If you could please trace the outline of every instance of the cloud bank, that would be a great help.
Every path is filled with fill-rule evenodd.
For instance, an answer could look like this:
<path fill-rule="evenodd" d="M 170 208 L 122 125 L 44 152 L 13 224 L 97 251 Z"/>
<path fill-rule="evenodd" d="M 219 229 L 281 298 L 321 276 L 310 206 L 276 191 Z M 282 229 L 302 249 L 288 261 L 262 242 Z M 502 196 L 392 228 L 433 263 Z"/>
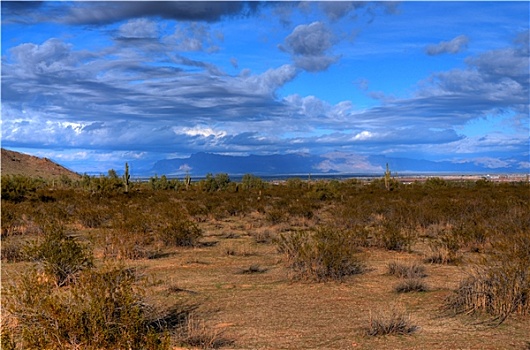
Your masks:
<path fill-rule="evenodd" d="M 2 4 L 7 26 L 27 20 L 59 22 L 67 28 L 89 26 L 87 32 L 100 31 L 101 42 L 88 48 L 72 37 L 58 35 L 44 39 L 19 43 L 6 48 L 2 57 L 2 142 L 9 147 L 31 149 L 48 149 L 67 158 L 66 150 L 86 158 L 95 153 L 109 159 L 132 157 L 148 162 L 172 155 L 184 155 L 204 151 L 231 154 L 311 153 L 330 155 L 320 169 L 329 169 L 340 153 L 342 169 L 379 169 L 379 165 L 370 163 L 368 154 L 425 155 L 446 159 L 457 154 L 465 154 L 487 166 L 525 163 L 519 159 L 528 155 L 529 94 L 528 31 L 517 34 L 513 42 L 475 53 L 462 60 L 457 68 L 431 71 L 405 94 L 399 97 L 381 99 L 367 107 L 360 107 L 354 97 L 329 101 L 317 92 L 335 88 L 319 81 L 329 72 L 347 68 L 343 75 L 354 73 L 350 89 L 367 92 L 369 82 L 357 68 L 354 53 L 360 49 L 355 40 L 347 41 L 339 24 L 356 21 L 362 10 L 371 16 L 379 8 L 392 13 L 395 8 L 381 4 L 340 2 L 272 4 L 233 2 L 192 2 L 98 2 Z M 224 29 L 226 18 L 239 18 L 236 30 L 246 29 L 266 12 L 280 25 L 282 34 L 267 46 L 277 51 L 258 68 L 248 69 L 248 60 L 262 59 L 259 54 L 228 50 Z M 466 35 L 459 35 L 450 40 L 417 49 L 419 56 L 463 53 L 471 39 Z M 502 117 L 511 132 L 488 132 L 483 135 L 465 135 L 470 122 Z M 314 92 L 297 92 L 292 86 L 309 76 L 316 81 Z M 511 164 L 505 159 L 512 154 L 517 155 Z M 260 45 L 272 40 L 272 36 L 261 39 Z M 377 60 L 377 54 L 370 54 L 369 59 Z M 63 16 L 55 16 L 61 8 Z"/>

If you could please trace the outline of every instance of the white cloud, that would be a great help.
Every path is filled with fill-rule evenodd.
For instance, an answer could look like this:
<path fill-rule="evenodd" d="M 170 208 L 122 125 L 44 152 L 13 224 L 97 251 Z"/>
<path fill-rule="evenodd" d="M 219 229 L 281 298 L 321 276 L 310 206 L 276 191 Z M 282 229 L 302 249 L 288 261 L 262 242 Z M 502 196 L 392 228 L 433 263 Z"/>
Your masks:
<path fill-rule="evenodd" d="M 182 134 L 193 137 L 198 136 L 205 137 L 205 138 L 213 136 L 215 138 L 221 138 L 226 136 L 227 135 L 226 131 L 216 131 L 211 128 L 207 127 L 204 127 L 196 126 L 192 128 L 185 128 L 181 129 L 175 128 L 173 129 L 176 134 Z"/>
<path fill-rule="evenodd" d="M 352 139 L 355 141 L 363 141 L 368 140 L 374 137 L 375 135 L 375 134 L 369 131 L 362 131 L 354 136 Z"/>
<path fill-rule="evenodd" d="M 461 35 L 456 37 L 449 41 L 443 41 L 435 45 L 431 45 L 427 46 L 426 50 L 425 50 L 427 54 L 432 56 L 447 53 L 454 54 L 458 53 L 462 51 L 466 48 L 469 41 L 468 37 L 464 35 Z"/>
<path fill-rule="evenodd" d="M 382 166 L 371 164 L 366 156 L 353 153 L 333 152 L 322 155 L 322 156 L 327 159 L 316 166 L 317 169 L 323 172 L 336 171 L 344 173 L 379 173 L 383 171 Z"/>
<path fill-rule="evenodd" d="M 124 24 L 119 27 L 119 35 L 124 38 L 134 38 L 138 39 L 142 38 L 158 38 L 158 31 L 157 24 L 154 22 L 145 18 L 136 18 L 138 19 L 133 19 Z"/>

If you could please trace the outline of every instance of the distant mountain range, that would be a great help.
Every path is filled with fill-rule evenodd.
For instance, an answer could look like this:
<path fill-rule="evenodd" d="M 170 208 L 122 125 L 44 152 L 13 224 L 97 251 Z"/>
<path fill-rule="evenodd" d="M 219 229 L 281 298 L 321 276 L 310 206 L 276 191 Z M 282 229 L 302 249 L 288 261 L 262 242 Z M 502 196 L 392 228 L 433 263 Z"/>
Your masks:
<path fill-rule="evenodd" d="M 324 155 L 292 154 L 233 156 L 200 152 L 185 158 L 178 158 L 156 161 L 150 173 L 178 176 L 186 174 L 201 176 L 208 174 L 227 173 L 231 175 L 241 175 L 249 173 L 259 176 L 270 175 L 345 174 L 363 174 L 370 175 L 383 173 L 387 163 L 393 173 L 475 173 L 480 174 L 525 172 L 525 170 L 518 170 L 511 167 L 498 167 L 494 168 L 471 162 L 456 163 L 448 161 L 435 161 L 387 157 L 382 155 L 366 156 L 352 155 L 340 153 L 332 153 Z"/>
<path fill-rule="evenodd" d="M 416 174 L 497 174 L 529 173 L 529 169 L 516 168 L 516 164 L 527 164 L 525 159 L 515 160 L 500 160 L 496 163 L 492 164 L 468 161 L 464 162 L 438 161 L 421 160 L 380 155 L 365 156 L 336 152 L 322 155 L 292 154 L 233 156 L 200 152 L 185 158 L 166 159 L 157 161 L 151 168 L 136 166 L 134 176 L 141 177 L 147 177 L 155 174 L 180 177 L 189 174 L 196 177 L 202 177 L 209 173 L 213 174 L 224 173 L 235 176 L 247 174 L 253 174 L 257 176 L 278 176 L 337 175 L 352 175 L 383 176 L 387 162 L 392 173 L 397 175 Z M 18 174 L 32 177 L 51 178 L 59 178 L 64 175 L 74 179 L 80 178 L 80 175 L 46 158 L 41 158 L 1 148 L 1 175 L 8 175 Z"/>

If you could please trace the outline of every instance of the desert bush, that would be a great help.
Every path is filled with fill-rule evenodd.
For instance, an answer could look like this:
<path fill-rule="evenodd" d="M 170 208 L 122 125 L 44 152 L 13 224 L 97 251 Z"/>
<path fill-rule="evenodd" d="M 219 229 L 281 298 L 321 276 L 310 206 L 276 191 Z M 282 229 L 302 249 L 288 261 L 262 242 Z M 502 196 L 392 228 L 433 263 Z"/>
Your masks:
<path fill-rule="evenodd" d="M 20 212 L 19 205 L 13 203 L 2 199 L 1 208 L 1 217 L 0 221 L 1 227 L 1 231 L 0 235 L 3 238 L 7 236 L 14 235 L 21 232 L 21 227 L 23 224 L 22 216 Z"/>
<path fill-rule="evenodd" d="M 425 266 L 414 263 L 412 264 L 402 264 L 394 261 L 387 264 L 388 274 L 394 276 L 401 278 L 409 278 L 413 279 L 426 277 L 425 270 Z"/>
<path fill-rule="evenodd" d="M 460 252 L 461 244 L 461 238 L 449 228 L 444 228 L 434 239 L 429 242 L 429 246 L 430 252 L 424 260 L 425 262 L 439 264 L 457 264 L 462 260 L 462 256 Z"/>
<path fill-rule="evenodd" d="M 158 332 L 149 316 L 149 310 L 143 301 L 140 291 L 135 287 L 136 277 L 135 272 L 119 267 L 106 266 L 100 269 L 84 271 L 79 277 L 78 283 L 66 289 L 56 287 L 54 283 L 43 277 L 34 270 L 27 271 L 15 282 L 8 286 L 6 293 L 5 308 L 8 315 L 16 321 L 11 323 L 7 330 L 13 343 L 20 349 L 54 349 L 79 348 L 92 350 L 101 349 L 169 349 L 169 342 L 166 334 Z"/>
<path fill-rule="evenodd" d="M 315 203 L 311 200 L 306 198 L 302 198 L 287 204 L 287 213 L 291 216 L 304 217 L 302 218 L 311 219 L 314 215 L 314 211 L 321 207 L 319 204 Z"/>
<path fill-rule="evenodd" d="M 242 178 L 241 183 L 241 187 L 245 190 L 260 190 L 265 188 L 266 187 L 266 183 L 260 178 L 251 174 L 244 174 Z"/>
<path fill-rule="evenodd" d="M 428 290 L 428 288 L 424 281 L 419 278 L 406 278 L 401 281 L 394 287 L 394 291 L 398 293 L 420 292 L 424 292 Z"/>
<path fill-rule="evenodd" d="M 501 323 L 512 314 L 530 315 L 530 237 L 526 231 L 522 231 L 499 238 L 495 244 L 492 252 L 479 264 L 474 266 L 469 272 L 469 276 L 461 282 L 458 288 L 446 300 L 444 308 L 456 314 L 463 313 L 475 313 L 482 312 L 492 316 L 491 321 Z"/>
<path fill-rule="evenodd" d="M 271 207 L 266 210 L 266 218 L 269 223 L 274 224 L 278 224 L 285 221 L 287 218 L 287 214 L 285 210 L 285 209 L 275 207 Z"/>
<path fill-rule="evenodd" d="M 207 326 L 204 321 L 193 313 L 188 313 L 184 322 L 177 330 L 177 337 L 183 344 L 204 349 L 216 349 L 233 344 L 234 341 L 224 335 L 224 330 L 219 328 L 212 328 Z"/>
<path fill-rule="evenodd" d="M 14 202 L 20 202 L 26 199 L 34 197 L 37 190 L 45 185 L 45 181 L 41 179 L 35 178 L 19 175 L 4 175 L 1 179 L 1 195 L 2 199 Z"/>
<path fill-rule="evenodd" d="M 306 193 L 306 197 L 322 201 L 326 200 L 330 200 L 339 197 L 339 190 L 340 184 L 335 180 L 331 181 L 319 181 L 311 185 L 311 190 Z"/>
<path fill-rule="evenodd" d="M 195 246 L 199 243 L 199 239 L 203 236 L 202 231 L 194 222 L 184 218 L 172 218 L 169 222 L 165 223 L 162 228 L 159 229 L 159 235 L 164 244 L 168 246 Z"/>
<path fill-rule="evenodd" d="M 241 269 L 237 272 L 240 274 L 260 274 L 268 271 L 268 269 L 267 268 L 263 268 L 256 264 L 252 264 L 254 265 L 251 265 L 247 268 Z"/>
<path fill-rule="evenodd" d="M 50 228 L 46 233 L 42 242 L 36 241 L 32 242 L 25 247 L 24 254 L 31 260 L 39 262 L 43 267 L 45 273 L 52 278 L 57 285 L 60 286 L 73 282 L 82 271 L 93 266 L 92 252 L 88 247 L 78 242 L 74 237 L 67 235 L 63 227 L 58 227 Z"/>
<path fill-rule="evenodd" d="M 190 200 L 190 201 L 185 202 L 185 209 L 189 216 L 190 216 L 195 220 L 198 222 L 202 222 L 206 221 L 208 217 L 209 211 L 208 207 L 204 204 L 200 202 L 194 200 Z"/>
<path fill-rule="evenodd" d="M 405 250 L 409 250 L 415 240 L 415 236 L 413 235 L 411 230 L 407 229 L 397 222 L 395 222 L 385 219 L 375 231 L 374 239 L 375 237 L 374 245 L 390 250 L 400 251 Z"/>
<path fill-rule="evenodd" d="M 300 231 L 285 235 L 280 235 L 278 241 L 279 251 L 285 255 L 287 265 L 294 273 L 294 279 L 308 279 L 318 281 L 334 280 L 341 281 L 347 276 L 361 273 L 364 269 L 364 265 L 357 256 L 358 247 L 354 244 L 349 232 L 329 227 L 320 227 L 313 231 Z"/>
<path fill-rule="evenodd" d="M 369 336 L 400 335 L 405 335 L 410 334 L 416 331 L 419 327 L 412 323 L 410 316 L 404 311 L 393 307 L 390 311 L 382 312 L 378 312 L 374 314 L 370 312 L 369 326 L 365 330 L 365 334 Z"/>
<path fill-rule="evenodd" d="M 158 248 L 153 246 L 156 240 L 155 230 L 158 222 L 158 217 L 153 213 L 130 204 L 126 206 L 124 204 L 114 211 L 112 215 L 111 228 L 104 230 L 105 238 L 105 257 L 116 257 L 122 259 L 140 259 L 154 257 L 158 252 Z M 154 208 L 149 206 L 146 202 L 146 207 L 153 211 Z"/>
<path fill-rule="evenodd" d="M 22 241 L 13 239 L 13 237 L 2 237 L 0 250 L 1 254 L 1 260 L 7 262 L 17 262 L 27 260 L 27 256 L 24 251 L 24 245 Z"/>
<path fill-rule="evenodd" d="M 214 192 L 223 190 L 227 189 L 231 181 L 228 174 L 224 173 L 220 173 L 215 175 L 215 176 L 210 173 L 208 173 L 205 178 L 199 182 L 199 186 L 203 191 L 210 192 Z"/>
<path fill-rule="evenodd" d="M 439 177 L 430 177 L 424 182 L 423 186 L 432 189 L 436 189 L 445 188 L 449 186 L 449 183 L 443 179 Z"/>
<path fill-rule="evenodd" d="M 149 179 L 149 184 L 152 190 L 179 190 L 179 189 L 184 187 L 184 184 L 182 183 L 177 179 L 169 179 L 164 175 L 163 174 L 160 178 L 156 175 Z"/>
<path fill-rule="evenodd" d="M 274 233 L 268 228 L 262 228 L 260 229 L 256 229 L 250 232 L 249 234 L 253 237 L 255 242 L 257 243 L 261 243 L 268 244 L 273 242 Z"/>
<path fill-rule="evenodd" d="M 75 214 L 78 220 L 84 227 L 89 228 L 100 228 L 110 221 L 112 216 L 112 211 L 108 209 L 110 209 L 108 204 L 99 204 L 88 202 L 82 202 L 76 209 Z"/>
<path fill-rule="evenodd" d="M 151 258 L 155 256 L 159 253 L 159 249 L 153 246 L 155 239 L 153 234 L 130 231 L 126 231 L 121 229 L 109 229 L 104 231 L 104 257 L 107 258 L 130 259 L 134 260 L 139 259 Z"/>

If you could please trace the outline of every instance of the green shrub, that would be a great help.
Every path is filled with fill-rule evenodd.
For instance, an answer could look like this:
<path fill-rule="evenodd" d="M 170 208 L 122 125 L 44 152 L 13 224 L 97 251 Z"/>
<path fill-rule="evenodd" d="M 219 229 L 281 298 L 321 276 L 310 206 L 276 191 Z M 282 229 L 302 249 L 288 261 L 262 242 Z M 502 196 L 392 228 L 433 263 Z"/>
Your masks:
<path fill-rule="evenodd" d="M 54 349 L 79 348 L 91 350 L 102 349 L 169 349 L 168 338 L 165 334 L 158 332 L 148 314 L 149 310 L 144 303 L 140 293 L 135 286 L 136 277 L 133 271 L 118 267 L 107 267 L 97 270 L 88 270 L 81 273 L 77 283 L 66 289 L 59 288 L 33 270 L 25 273 L 14 283 L 7 288 L 5 305 L 8 316 L 15 319 L 7 329 L 13 343 L 22 349 Z"/>
<path fill-rule="evenodd" d="M 168 246 L 196 246 L 199 242 L 199 240 L 202 236 L 202 230 L 193 222 L 189 220 L 182 218 L 174 218 L 169 222 L 164 225 L 159 231 L 160 237 L 164 244 Z"/>
<path fill-rule="evenodd" d="M 92 252 L 85 246 L 80 243 L 73 237 L 67 235 L 62 227 L 50 228 L 45 234 L 43 242 L 34 242 L 27 247 L 25 254 L 32 260 L 40 262 L 43 265 L 44 271 L 48 276 L 52 277 L 58 286 L 64 285 L 74 281 L 79 273 L 88 268 L 92 267 L 93 263 Z"/>
<path fill-rule="evenodd" d="M 20 202 L 24 200 L 35 196 L 36 191 L 40 188 L 45 185 L 45 181 L 41 179 L 26 177 L 28 176 L 16 175 L 4 175 L 1 179 L 1 195 L 2 199 L 14 202 Z"/>
<path fill-rule="evenodd" d="M 265 182 L 260 178 L 251 174 L 246 174 L 242 176 L 241 184 L 243 189 L 246 190 L 252 190 L 252 189 L 256 190 L 260 190 L 265 188 L 266 186 Z"/>
<path fill-rule="evenodd" d="M 3 238 L 7 236 L 14 235 L 20 232 L 23 224 L 22 216 L 20 212 L 20 204 L 15 204 L 11 202 L 5 201 L 2 197 L 1 210 L 1 218 L 0 222 L 1 226 L 0 236 Z"/>
<path fill-rule="evenodd" d="M 76 209 L 76 215 L 79 221 L 84 227 L 89 228 L 100 228 L 111 219 L 112 214 L 107 206 L 98 205 L 94 203 L 84 203 Z"/>
<path fill-rule="evenodd" d="M 278 224 L 285 221 L 287 218 L 286 212 L 283 208 L 271 207 L 273 208 L 268 208 L 266 211 L 266 218 L 269 223 L 274 224 Z"/>
<path fill-rule="evenodd" d="M 359 259 L 356 254 L 358 249 L 351 238 L 349 232 L 328 227 L 320 227 L 313 231 L 300 231 L 286 235 L 280 235 L 278 243 L 280 252 L 284 254 L 288 266 L 294 273 L 294 279 L 308 279 L 318 281 L 334 280 L 341 281 L 347 276 L 362 273 L 364 269 L 364 265 Z"/>
<path fill-rule="evenodd" d="M 17 262 L 27 260 L 27 257 L 24 251 L 24 244 L 20 240 L 16 240 L 12 237 L 1 237 L 1 260 L 8 262 Z"/>
<path fill-rule="evenodd" d="M 390 250 L 400 251 L 405 250 L 409 250 L 413 243 L 415 239 L 410 230 L 410 229 L 405 228 L 401 225 L 399 223 L 388 220 L 384 220 L 382 224 L 378 228 L 375 232 L 375 245 Z"/>

